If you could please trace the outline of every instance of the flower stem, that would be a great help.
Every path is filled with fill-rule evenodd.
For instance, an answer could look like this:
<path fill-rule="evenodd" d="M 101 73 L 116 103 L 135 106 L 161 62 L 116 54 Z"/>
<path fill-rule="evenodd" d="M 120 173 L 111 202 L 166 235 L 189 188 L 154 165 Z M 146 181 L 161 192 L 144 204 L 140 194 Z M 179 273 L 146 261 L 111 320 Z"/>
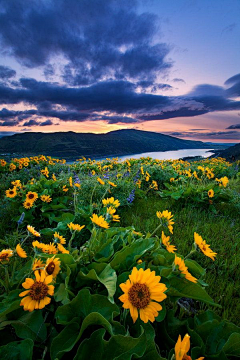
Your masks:
<path fill-rule="evenodd" d="M 151 237 L 153 237 L 156 233 L 162 226 L 162 224 L 158 225 L 157 227 L 150 236 Z"/>
<path fill-rule="evenodd" d="M 195 251 L 196 253 L 196 250 L 191 250 L 190 253 L 183 259 L 185 260 L 191 256 Z"/>

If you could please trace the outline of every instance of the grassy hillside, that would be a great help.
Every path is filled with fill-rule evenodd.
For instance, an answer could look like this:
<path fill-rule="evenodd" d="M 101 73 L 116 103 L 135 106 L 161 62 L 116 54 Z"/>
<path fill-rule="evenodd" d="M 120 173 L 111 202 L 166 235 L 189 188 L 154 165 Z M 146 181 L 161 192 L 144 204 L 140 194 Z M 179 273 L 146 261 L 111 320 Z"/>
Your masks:
<path fill-rule="evenodd" d="M 0 153 L 7 153 L 44 154 L 58 157 L 71 158 L 75 159 L 82 156 L 90 157 L 93 156 L 105 156 L 112 155 L 114 156 L 157 151 L 165 151 L 182 149 L 201 148 L 208 148 L 209 146 L 202 142 L 196 141 L 184 140 L 158 133 L 131 129 L 114 131 L 105 134 L 81 133 L 68 132 L 48 133 L 30 133 L 16 134 L 12 136 L 5 137 L 0 139 Z"/>
<path fill-rule="evenodd" d="M 223 150 L 215 150 L 215 156 L 219 156 L 227 159 L 228 160 L 240 160 L 240 143 Z"/>

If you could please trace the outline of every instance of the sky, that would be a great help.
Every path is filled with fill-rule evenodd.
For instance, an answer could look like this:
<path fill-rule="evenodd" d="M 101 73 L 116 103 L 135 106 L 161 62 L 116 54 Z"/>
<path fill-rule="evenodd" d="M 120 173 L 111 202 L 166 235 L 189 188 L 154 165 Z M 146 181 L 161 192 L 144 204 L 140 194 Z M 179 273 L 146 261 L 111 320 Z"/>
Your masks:
<path fill-rule="evenodd" d="M 240 0 L 55 0 L 0 0 L 0 135 L 10 135 L 17 132 L 48 132 L 67 131 L 105 133 L 114 130 L 130 128 L 163 133 L 185 139 L 215 142 L 231 142 L 235 143 L 240 141 Z"/>

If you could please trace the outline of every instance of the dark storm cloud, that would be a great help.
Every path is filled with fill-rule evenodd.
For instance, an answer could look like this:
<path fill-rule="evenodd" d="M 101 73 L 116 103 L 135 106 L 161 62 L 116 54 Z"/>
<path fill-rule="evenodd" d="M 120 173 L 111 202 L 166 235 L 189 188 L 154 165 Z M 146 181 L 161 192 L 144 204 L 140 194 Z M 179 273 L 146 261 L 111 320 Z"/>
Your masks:
<path fill-rule="evenodd" d="M 5 108 L 4 107 L 1 111 L 0 109 L 0 120 L 2 120 L 6 118 L 13 119 L 17 117 L 26 116 L 31 116 L 36 114 L 36 110 L 29 110 L 19 111 L 9 110 Z"/>
<path fill-rule="evenodd" d="M 12 69 L 9 67 L 0 65 L 0 79 L 4 80 L 8 80 L 10 78 L 14 77 L 16 75 L 16 71 Z"/>
<path fill-rule="evenodd" d="M 54 125 L 52 124 L 57 125 L 59 124 L 55 124 L 49 119 L 47 120 L 38 124 L 41 126 L 45 126 Z"/>
<path fill-rule="evenodd" d="M 192 117 L 216 111 L 236 110 L 240 109 L 240 101 L 233 100 L 229 97 L 226 89 L 216 86 L 205 84 L 195 87 L 192 92 L 183 96 L 172 96 L 160 95 L 137 91 L 142 84 L 146 89 L 150 82 L 139 82 L 135 83 L 123 80 L 111 80 L 102 81 L 92 85 L 83 87 L 73 87 L 65 86 L 52 82 L 44 82 L 29 78 L 21 78 L 14 88 L 6 84 L 0 84 L 0 104 L 14 104 L 23 103 L 35 107 L 35 109 L 15 111 L 4 108 L 0 111 L 0 120 L 6 121 L 0 125 L 7 126 L 13 126 L 24 120 L 29 121 L 33 120 L 38 121 L 39 117 L 54 118 L 66 121 L 76 121 L 81 122 L 89 120 L 95 121 L 103 119 L 101 112 L 105 112 L 105 121 L 112 123 L 131 123 L 142 122 L 152 120 L 162 120 L 181 117 Z M 161 89 L 169 86 L 166 84 L 158 84 Z M 233 77 L 234 84 L 239 80 L 235 77 Z"/>
<path fill-rule="evenodd" d="M 171 49 L 164 43 L 153 43 L 153 37 L 158 33 L 157 16 L 149 13 L 138 13 L 137 0 L 97 0 L 60 0 L 56 2 L 47 0 L 32 1 L 20 0 L 1 0 L 0 25 L 0 39 L 2 44 L 8 52 L 24 65 L 28 67 L 46 66 L 44 74 L 48 77 L 53 75 L 54 71 L 49 62 L 57 55 L 64 57 L 68 62 L 63 71 L 63 79 L 72 86 L 90 84 L 102 79 L 110 78 L 117 79 L 124 79 L 128 78 L 154 80 L 159 72 L 163 72 L 171 67 L 171 63 L 165 59 Z"/>
<path fill-rule="evenodd" d="M 227 129 L 240 129 L 240 124 L 236 124 L 232 125 L 226 128 Z"/>
<path fill-rule="evenodd" d="M 32 119 L 33 120 L 30 120 L 24 123 L 23 126 L 38 126 L 39 124 L 36 120 Z"/>
<path fill-rule="evenodd" d="M 179 108 L 181 109 L 170 111 L 165 111 L 161 113 L 152 115 L 150 114 L 146 114 L 139 117 L 140 119 L 144 121 L 149 120 L 163 120 L 172 118 L 183 117 L 191 117 L 200 115 L 204 114 L 208 112 L 207 110 L 192 110 L 186 107 Z"/>
<path fill-rule="evenodd" d="M 77 88 L 71 88 L 58 85 L 54 83 L 43 82 L 39 82 L 34 79 L 20 79 L 21 87 L 15 89 L 8 87 L 5 85 L 0 85 L 0 103 L 18 103 L 22 101 L 31 104 L 40 104 L 46 101 L 53 104 L 60 104 L 60 105 L 72 107 L 78 110 L 91 111 L 105 111 L 128 112 L 140 110 L 147 108 L 160 107 L 171 103 L 171 99 L 165 96 L 136 93 L 134 84 L 126 81 L 110 81 L 100 82 L 89 87 Z M 82 116 L 80 112 L 78 116 Z"/>
<path fill-rule="evenodd" d="M 96 119 L 99 120 L 104 120 L 108 122 L 109 124 L 124 123 L 134 123 L 138 122 L 138 119 L 135 119 L 131 117 L 115 116 L 102 116 Z"/>

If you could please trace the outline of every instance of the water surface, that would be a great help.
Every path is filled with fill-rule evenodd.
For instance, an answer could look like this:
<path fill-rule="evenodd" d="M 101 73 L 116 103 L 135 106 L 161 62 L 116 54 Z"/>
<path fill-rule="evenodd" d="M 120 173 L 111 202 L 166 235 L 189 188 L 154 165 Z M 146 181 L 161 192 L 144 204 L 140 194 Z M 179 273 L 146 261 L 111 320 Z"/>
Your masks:
<path fill-rule="evenodd" d="M 123 161 L 127 159 L 133 158 L 134 159 L 139 159 L 142 157 L 150 157 L 154 159 L 163 160 L 170 160 L 170 159 L 174 160 L 185 157 L 189 157 L 201 156 L 204 158 L 206 158 L 214 154 L 210 151 L 214 149 L 182 149 L 180 150 L 171 151 L 159 152 L 150 152 L 134 154 L 121 156 L 118 157 L 119 161 Z M 104 160 L 107 158 L 115 158 L 118 156 L 114 155 L 116 156 L 95 157 L 91 157 L 92 161 L 94 159 L 99 161 Z M 67 161 L 67 164 L 72 164 L 75 162 L 73 161 Z"/>
<path fill-rule="evenodd" d="M 205 158 L 209 157 L 209 156 L 213 155 L 213 153 L 209 151 L 213 149 L 182 149 L 180 150 L 169 151 L 161 152 L 150 152 L 131 155 L 128 155 L 119 157 L 120 162 L 130 158 L 139 159 L 142 157 L 150 157 L 154 159 L 163 160 L 168 160 L 172 159 L 173 160 L 185 157 L 189 157 L 201 156 Z"/>

